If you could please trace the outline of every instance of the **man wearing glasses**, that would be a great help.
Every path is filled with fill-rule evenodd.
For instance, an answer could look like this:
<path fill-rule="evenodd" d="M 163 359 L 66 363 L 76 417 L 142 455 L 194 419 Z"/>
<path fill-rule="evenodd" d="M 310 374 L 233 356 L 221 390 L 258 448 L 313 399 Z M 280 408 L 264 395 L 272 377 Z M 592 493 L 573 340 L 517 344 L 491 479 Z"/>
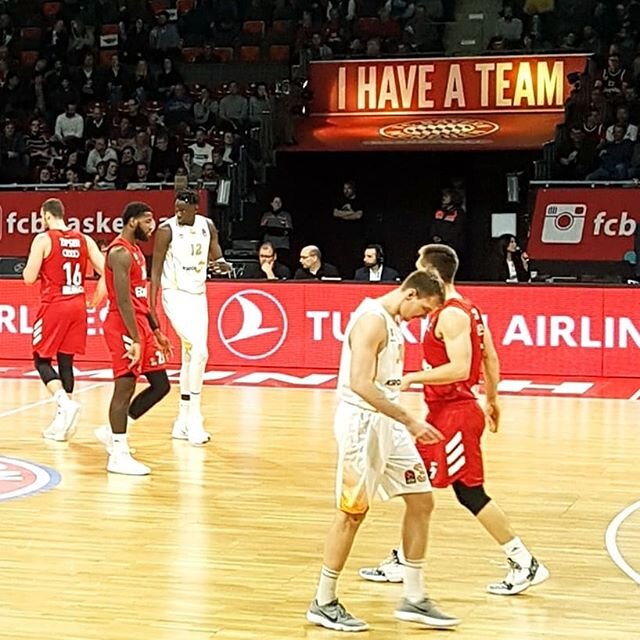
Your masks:
<path fill-rule="evenodd" d="M 277 253 L 270 242 L 265 242 L 260 246 L 258 255 L 259 263 L 254 263 L 248 264 L 244 271 L 243 279 L 256 279 L 279 280 L 289 279 L 291 275 L 290 269 L 277 261 Z"/>
<path fill-rule="evenodd" d="M 295 271 L 294 279 L 313 279 L 317 280 L 328 279 L 339 279 L 340 275 L 337 268 L 330 264 L 322 262 L 322 257 L 320 249 L 316 246 L 310 245 L 302 248 L 299 261 L 302 266 Z"/>

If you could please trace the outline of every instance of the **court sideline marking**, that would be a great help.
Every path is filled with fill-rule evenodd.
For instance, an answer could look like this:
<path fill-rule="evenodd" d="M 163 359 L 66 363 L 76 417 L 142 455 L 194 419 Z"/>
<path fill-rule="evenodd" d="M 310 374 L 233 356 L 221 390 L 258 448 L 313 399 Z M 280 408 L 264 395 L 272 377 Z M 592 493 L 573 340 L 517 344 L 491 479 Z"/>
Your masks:
<path fill-rule="evenodd" d="M 633 569 L 624 558 L 618 547 L 617 540 L 618 531 L 621 525 L 634 513 L 640 509 L 640 499 L 638 501 L 630 505 L 623 510 L 611 521 L 606 530 L 605 539 L 607 550 L 613 561 L 621 571 L 627 575 L 631 580 L 640 586 L 640 574 Z"/>
<path fill-rule="evenodd" d="M 49 403 L 54 402 L 53 397 L 48 398 L 20 406 L 14 409 L 8 410 L 0 413 L 0 419 Z M 104 386 L 109 383 L 105 382 L 100 382 L 82 388 L 75 391 L 73 395 L 74 397 L 79 394 Z"/>

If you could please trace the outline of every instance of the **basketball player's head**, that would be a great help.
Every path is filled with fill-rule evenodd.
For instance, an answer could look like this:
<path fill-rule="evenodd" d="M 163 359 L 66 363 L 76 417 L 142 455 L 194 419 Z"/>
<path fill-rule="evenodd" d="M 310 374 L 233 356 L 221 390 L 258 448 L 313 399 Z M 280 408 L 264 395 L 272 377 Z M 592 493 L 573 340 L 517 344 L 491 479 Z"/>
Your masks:
<path fill-rule="evenodd" d="M 175 214 L 179 225 L 193 225 L 198 210 L 199 202 L 199 197 L 196 191 L 189 190 L 183 190 L 176 195 L 175 206 Z"/>
<path fill-rule="evenodd" d="M 456 253 L 451 247 L 440 244 L 429 244 L 419 248 L 418 257 L 415 267 L 419 270 L 435 270 L 445 284 L 453 284 L 459 264 L 459 260 Z"/>
<path fill-rule="evenodd" d="M 122 215 L 123 225 L 123 233 L 133 237 L 134 241 L 143 242 L 149 240 L 155 229 L 156 225 L 152 209 L 147 203 L 141 202 L 131 202 L 125 208 Z"/>
<path fill-rule="evenodd" d="M 401 285 L 400 289 L 404 296 L 400 305 L 398 312 L 402 320 L 408 321 L 418 317 L 424 317 L 443 303 L 445 294 L 443 281 L 434 270 L 419 270 L 410 274 Z"/>
<path fill-rule="evenodd" d="M 65 214 L 64 206 L 61 200 L 56 198 L 47 199 L 42 205 L 40 212 L 41 218 L 46 229 L 49 229 L 56 220 L 58 224 L 64 222 Z"/>

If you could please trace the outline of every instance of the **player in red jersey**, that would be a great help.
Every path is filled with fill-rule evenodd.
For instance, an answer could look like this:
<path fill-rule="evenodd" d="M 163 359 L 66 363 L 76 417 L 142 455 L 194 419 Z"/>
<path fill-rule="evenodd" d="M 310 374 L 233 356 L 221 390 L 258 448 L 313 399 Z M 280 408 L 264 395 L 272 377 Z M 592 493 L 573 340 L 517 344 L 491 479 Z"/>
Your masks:
<path fill-rule="evenodd" d="M 63 202 L 53 197 L 43 203 L 40 213 L 46 231 L 37 235 L 33 240 L 26 265 L 23 272 L 23 279 L 28 284 L 41 283 L 41 303 L 33 328 L 33 356 L 35 366 L 44 384 L 57 402 L 57 412 L 53 422 L 42 432 L 45 438 L 60 441 L 68 440 L 73 434 L 80 405 L 70 398 L 74 388 L 73 356 L 85 353 L 87 329 L 87 316 L 85 296 L 85 276 L 88 261 L 99 274 L 104 270 L 104 258 L 96 243 L 89 237 L 66 226 Z M 52 365 L 54 358 L 57 362 L 57 372 Z"/>
<path fill-rule="evenodd" d="M 402 382 L 403 391 L 416 382 L 424 385 L 424 394 L 429 410 L 427 421 L 443 433 L 446 439 L 435 445 L 416 444 L 435 488 L 452 487 L 459 502 L 473 514 L 504 551 L 510 568 L 503 581 L 487 585 L 487 592 L 498 595 L 514 595 L 549 578 L 548 569 L 534 558 L 516 534 L 503 511 L 485 492 L 481 439 L 486 422 L 493 433 L 498 431 L 500 415 L 498 400 L 499 362 L 490 331 L 484 324 L 480 310 L 456 291 L 454 280 L 459 261 L 454 250 L 445 245 L 431 244 L 420 248 L 417 269 L 434 269 L 445 283 L 445 304 L 431 315 L 429 330 L 424 340 L 425 369 L 405 375 Z M 360 570 L 361 577 L 374 581 L 402 581 L 398 570 L 402 562 L 402 552 L 394 550 L 389 558 L 376 568 Z M 486 405 L 484 413 L 476 399 L 475 388 L 479 382 L 481 370 L 484 374 Z"/>
<path fill-rule="evenodd" d="M 115 386 L 109 410 L 110 431 L 106 426 L 96 430 L 96 435 L 105 445 L 109 454 L 107 468 L 109 472 L 130 475 L 146 475 L 150 473 L 149 467 L 134 459 L 131 455 L 127 440 L 127 422 L 137 420 L 160 401 L 171 390 L 165 367 L 165 358 L 169 355 L 171 347 L 169 341 L 159 330 L 150 313 L 147 289 L 147 278 L 145 257 L 138 243 L 149 239 L 155 228 L 155 221 L 150 205 L 140 202 L 132 202 L 125 207 L 123 214 L 123 230 L 108 248 L 105 269 L 105 280 L 109 302 L 109 311 L 104 323 L 104 336 L 112 357 Z M 142 373 L 147 379 L 150 385 L 133 399 L 137 378 Z"/>

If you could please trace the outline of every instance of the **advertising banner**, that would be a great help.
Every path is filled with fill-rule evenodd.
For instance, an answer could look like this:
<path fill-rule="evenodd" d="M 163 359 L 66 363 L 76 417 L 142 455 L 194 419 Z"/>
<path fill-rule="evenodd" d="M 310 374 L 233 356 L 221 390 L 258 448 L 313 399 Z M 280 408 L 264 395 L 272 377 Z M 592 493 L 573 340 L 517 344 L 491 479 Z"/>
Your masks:
<path fill-rule="evenodd" d="M 516 56 L 331 61 L 310 63 L 309 79 L 313 97 L 309 119 L 300 122 L 300 150 L 387 150 L 391 147 L 423 148 L 446 144 L 501 149 L 536 148 L 553 136 L 553 127 L 563 118 L 563 106 L 571 91 L 568 75 L 584 71 L 587 57 L 578 55 L 520 57 Z"/>
<path fill-rule="evenodd" d="M 640 290 L 619 288 L 488 285 L 460 288 L 482 309 L 500 355 L 502 372 L 511 375 L 637 376 L 636 362 L 640 356 Z M 246 281 L 220 281 L 209 284 L 209 365 L 213 367 L 237 367 L 336 370 L 345 328 L 351 313 L 365 296 L 379 296 L 389 288 L 385 285 L 358 285 L 343 283 L 262 283 Z M 38 304 L 38 287 L 27 287 L 19 281 L 3 280 L 0 284 L 0 359 L 31 359 L 31 331 Z M 105 308 L 90 313 L 88 348 L 83 360 L 89 362 L 110 362 L 101 335 Z M 418 320 L 403 328 L 406 343 L 407 369 L 419 369 L 422 361 L 421 339 L 427 322 Z M 178 342 L 164 318 L 163 324 L 177 347 Z"/>
<path fill-rule="evenodd" d="M 141 201 L 150 205 L 156 216 L 158 222 L 173 215 L 175 194 L 174 190 L 154 191 L 141 191 L 0 191 L 0 257 L 26 257 L 34 235 L 43 231 L 39 213 L 41 205 L 46 199 L 53 197 L 61 199 L 65 207 L 67 221 L 71 227 L 89 235 L 96 241 L 110 242 L 120 231 L 122 227 L 121 215 L 126 205 L 134 201 Z M 200 211 L 207 214 L 207 191 L 200 191 Z M 152 253 L 152 244 L 148 243 L 142 247 L 147 254 Z"/>
<path fill-rule="evenodd" d="M 539 189 L 536 196 L 528 247 L 528 252 L 531 258 L 542 260 L 587 261 L 611 261 L 622 262 L 626 253 L 634 249 L 634 237 L 637 222 L 640 218 L 640 207 L 637 189 L 611 188 L 594 189 L 590 188 L 574 189 Z"/>

